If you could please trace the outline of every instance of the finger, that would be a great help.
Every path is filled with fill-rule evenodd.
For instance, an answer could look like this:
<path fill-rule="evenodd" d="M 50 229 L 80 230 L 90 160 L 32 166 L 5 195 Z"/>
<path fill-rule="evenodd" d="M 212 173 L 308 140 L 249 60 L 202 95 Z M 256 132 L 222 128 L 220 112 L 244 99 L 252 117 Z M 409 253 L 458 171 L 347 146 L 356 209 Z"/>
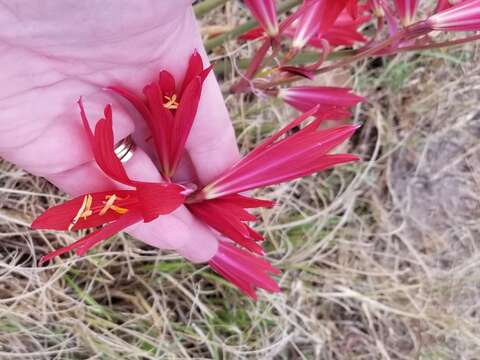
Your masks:
<path fill-rule="evenodd" d="M 5 100 L 2 104 L 10 109 L 1 112 L 0 128 L 1 156 L 36 175 L 46 176 L 53 173 L 59 173 L 87 162 L 91 160 L 92 156 L 89 144 L 80 120 L 79 110 L 76 101 L 80 94 L 84 94 L 86 111 L 92 127 L 98 119 L 103 116 L 103 108 L 109 99 L 104 93 L 80 81 L 69 81 L 64 84 L 48 89 L 44 89 L 40 92 L 36 89 L 32 89 L 10 100 Z M 133 131 L 133 122 L 120 107 L 116 106 L 114 111 L 115 123 L 115 140 L 120 140 Z M 42 103 L 44 98 L 57 98 L 59 94 L 71 99 L 70 104 L 52 102 L 46 106 Z M 38 120 L 32 117 L 32 113 L 38 114 Z M 29 104 L 22 106 L 18 106 L 14 104 Z"/>

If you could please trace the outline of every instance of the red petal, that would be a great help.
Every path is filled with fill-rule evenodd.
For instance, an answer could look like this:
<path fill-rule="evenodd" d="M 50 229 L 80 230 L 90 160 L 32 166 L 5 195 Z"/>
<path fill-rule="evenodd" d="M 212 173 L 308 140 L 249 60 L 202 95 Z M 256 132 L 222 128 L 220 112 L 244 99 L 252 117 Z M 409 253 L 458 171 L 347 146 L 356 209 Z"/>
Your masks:
<path fill-rule="evenodd" d="M 163 95 L 169 96 L 173 95 L 176 91 L 176 87 L 175 80 L 171 74 L 167 71 L 161 71 L 159 75 L 159 85 L 161 89 Z"/>
<path fill-rule="evenodd" d="M 170 110 L 166 109 L 163 105 L 162 94 L 160 89 L 155 83 L 144 87 L 144 93 L 147 99 L 152 116 L 152 121 L 148 124 L 154 140 L 155 146 L 160 162 L 162 169 L 162 173 L 168 177 L 171 177 L 171 172 L 170 165 L 173 154 L 171 149 L 172 135 L 172 129 L 174 122 L 173 116 Z"/>
<path fill-rule="evenodd" d="M 141 114 L 145 121 L 150 122 L 151 120 L 151 115 L 149 110 L 143 100 L 139 97 L 133 92 L 123 87 L 117 86 L 110 86 L 106 88 L 111 90 L 123 97 L 133 105 L 137 111 Z"/>
<path fill-rule="evenodd" d="M 47 261 L 55 257 L 75 249 L 80 249 L 76 252 L 80 255 L 82 255 L 93 246 L 99 242 L 140 221 L 141 221 L 141 215 L 137 212 L 133 211 L 124 215 L 114 222 L 69 245 L 56 250 L 41 258 L 39 263 L 41 265 Z"/>
<path fill-rule="evenodd" d="M 278 70 L 289 73 L 294 75 L 298 75 L 308 79 L 313 80 L 315 76 L 315 71 L 300 67 L 290 66 L 282 66 L 278 68 L 280 69 Z"/>
<path fill-rule="evenodd" d="M 272 293 L 281 291 L 274 279 L 272 279 L 267 273 L 280 274 L 279 270 L 271 265 L 266 260 L 253 256 L 231 244 L 221 241 L 216 255 L 209 261 L 209 265 L 218 273 L 231 282 L 251 298 L 256 299 L 255 289 L 262 288 Z"/>
<path fill-rule="evenodd" d="M 270 208 L 274 206 L 276 202 L 269 200 L 265 200 L 253 198 L 245 196 L 238 194 L 230 194 L 232 195 L 228 195 L 215 199 L 218 201 L 225 201 L 234 203 L 239 206 L 243 208 L 257 208 L 261 207 L 266 208 Z"/>
<path fill-rule="evenodd" d="M 297 48 L 303 48 L 311 38 L 317 34 L 323 34 L 331 28 L 346 5 L 348 0 L 337 0 L 333 1 L 327 0 L 316 0 L 309 2 L 305 2 L 303 6 L 306 9 L 300 18 L 299 17 L 296 33 L 293 40 L 293 46 Z"/>
<path fill-rule="evenodd" d="M 116 201 L 115 205 L 130 209 L 134 208 L 138 206 L 138 202 L 135 191 L 127 190 L 116 190 L 109 192 L 103 192 L 91 193 L 92 199 L 92 209 L 96 209 L 93 214 L 85 219 L 79 219 L 77 223 L 71 230 L 77 230 L 99 226 L 117 219 L 122 215 L 114 211 L 108 211 L 103 215 L 99 215 L 100 210 L 104 207 L 103 203 L 106 199 L 106 196 L 115 194 L 120 198 L 127 199 L 120 204 Z M 52 207 L 47 210 L 41 215 L 35 219 L 31 226 L 34 229 L 67 230 L 75 216 L 76 216 L 83 202 L 85 195 L 82 195 L 57 206 Z"/>
<path fill-rule="evenodd" d="M 140 213 L 136 211 L 130 211 L 121 217 L 116 221 L 103 227 L 103 228 L 98 231 L 91 234 L 84 239 L 76 251 L 77 255 L 82 256 L 95 245 L 109 237 L 110 237 L 127 228 L 130 226 L 142 221 L 142 218 Z"/>
<path fill-rule="evenodd" d="M 198 53 L 196 49 L 193 54 L 191 56 L 189 60 L 189 64 L 183 80 L 181 89 L 179 95 L 180 95 L 180 99 L 183 99 L 183 94 L 189 83 L 203 71 L 203 62 L 201 57 L 199 53 Z"/>
<path fill-rule="evenodd" d="M 80 98 L 77 102 L 80 108 L 80 113 L 84 129 L 87 134 L 87 137 L 90 143 L 93 152 L 94 144 L 94 136 L 90 127 L 84 108 L 82 98 Z"/>
<path fill-rule="evenodd" d="M 184 152 L 186 142 L 190 133 L 196 114 L 202 88 L 202 85 L 199 77 L 195 77 L 188 85 L 185 90 L 175 115 L 171 137 L 172 151 L 172 155 L 170 167 L 171 175 L 175 173 L 178 164 Z"/>
<path fill-rule="evenodd" d="M 181 205 L 183 204 L 185 197 L 182 193 L 185 189 L 181 186 L 170 183 L 152 183 L 138 182 L 136 186 L 137 193 L 139 200 L 142 214 L 145 222 L 149 222 L 157 218 L 158 216 L 171 213 Z"/>
<path fill-rule="evenodd" d="M 250 10 L 252 14 L 257 20 L 268 35 L 274 37 L 278 35 L 279 29 L 277 19 L 275 1 L 273 0 L 245 0 L 245 4 Z"/>
<path fill-rule="evenodd" d="M 334 165 L 336 160 L 340 163 L 359 159 L 355 156 L 345 155 L 341 157 L 326 155 L 326 153 L 350 137 L 356 130 L 357 126 L 346 125 L 341 127 L 320 131 L 313 131 L 308 127 L 302 129 L 293 135 L 275 143 L 266 142 L 266 146 L 260 145 L 261 151 L 254 151 L 252 156 L 248 156 L 238 163 L 229 171 L 216 181 L 205 187 L 207 194 L 207 198 L 212 198 L 240 192 L 259 187 L 275 184 L 311 174 Z M 274 135 L 274 139 L 278 136 Z"/>
<path fill-rule="evenodd" d="M 112 123 L 111 108 L 108 104 L 105 109 L 105 118 L 98 121 L 95 129 L 94 148 L 93 150 L 96 162 L 103 171 L 106 174 L 113 179 L 127 185 L 132 185 L 132 181 L 128 177 L 124 168 L 123 165 L 114 152 L 114 140 Z"/>
<path fill-rule="evenodd" d="M 190 211 L 199 219 L 223 235 L 238 243 L 240 245 L 258 254 L 263 255 L 263 248 L 255 242 L 255 240 L 250 237 L 250 233 L 247 226 L 230 214 L 220 208 L 213 205 L 208 201 L 204 201 L 200 203 L 190 204 L 186 205 Z"/>
<path fill-rule="evenodd" d="M 245 41 L 254 40 L 259 38 L 263 36 L 265 36 L 265 34 L 264 30 L 260 27 L 256 27 L 238 37 L 238 39 Z"/>

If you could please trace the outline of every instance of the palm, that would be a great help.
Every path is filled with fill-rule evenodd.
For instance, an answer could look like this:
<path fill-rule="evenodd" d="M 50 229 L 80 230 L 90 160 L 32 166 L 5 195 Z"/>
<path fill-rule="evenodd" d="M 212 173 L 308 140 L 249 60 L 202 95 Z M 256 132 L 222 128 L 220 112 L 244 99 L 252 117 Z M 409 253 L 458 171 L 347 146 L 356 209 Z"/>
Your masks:
<path fill-rule="evenodd" d="M 94 162 L 80 124 L 76 102 L 79 96 L 84 97 L 89 118 L 98 120 L 106 103 L 112 103 L 114 110 L 115 134 L 118 140 L 132 133 L 139 141 L 147 136 L 134 111 L 102 88 L 107 85 L 120 83 L 138 91 L 162 69 L 167 69 L 178 78 L 185 69 L 188 58 L 194 49 L 203 49 L 188 1 L 162 2 L 145 0 L 135 2 L 101 1 L 76 2 L 72 1 L 54 2 L 51 8 L 40 2 L 0 11 L 0 20 L 9 30 L 0 36 L 0 57 L 2 85 L 0 89 L 0 155 L 35 174 L 44 176 L 71 195 L 111 189 L 114 184 L 103 175 Z M 221 172 L 238 157 L 232 128 L 216 81 L 211 75 L 206 82 L 195 124 L 187 144 L 188 160 L 183 163 L 180 175 L 184 180 L 194 175 L 203 183 Z M 213 234 L 191 216 L 184 207 L 174 213 L 130 230 L 131 234 L 156 247 L 174 249 L 195 262 L 208 260 L 216 251 L 216 240 Z M 143 150 L 149 153 L 148 144 L 144 144 L 125 165 L 131 178 L 157 182 L 160 178 L 158 171 Z M 27 27 L 22 25 L 25 20 L 34 25 Z"/>

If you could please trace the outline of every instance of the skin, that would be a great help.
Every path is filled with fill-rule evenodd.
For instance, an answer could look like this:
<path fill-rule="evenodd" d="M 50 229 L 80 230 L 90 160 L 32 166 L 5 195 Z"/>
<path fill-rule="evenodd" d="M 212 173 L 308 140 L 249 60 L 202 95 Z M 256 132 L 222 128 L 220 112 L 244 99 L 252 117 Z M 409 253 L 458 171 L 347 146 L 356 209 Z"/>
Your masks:
<path fill-rule="evenodd" d="M 60 188 L 73 196 L 91 192 L 108 190 L 120 186 L 105 177 L 95 164 L 81 124 L 76 100 L 82 95 L 92 127 L 102 115 L 105 104 L 112 103 L 115 138 L 119 140 L 131 134 L 141 145 L 125 165 L 130 178 L 147 181 L 161 181 L 160 174 L 149 156 L 153 152 L 145 141 L 145 127 L 132 107 L 117 96 L 104 90 L 105 85 L 122 84 L 138 92 L 158 75 L 159 70 L 166 69 L 180 82 L 191 54 L 196 48 L 207 61 L 190 2 L 186 0 L 167 1 L 151 0 L 138 0 L 134 2 L 125 0 L 6 0 L 0 2 L 0 135 L 0 156 L 36 175 L 43 176 Z M 217 81 L 211 73 L 205 83 L 195 123 L 187 143 L 187 155 L 181 165 L 178 180 L 206 183 L 229 167 L 239 156 L 232 127 Z M 173 213 L 146 224 L 137 224 L 126 231 L 146 243 L 161 249 L 172 249 L 194 262 L 208 261 L 216 252 L 218 241 L 215 234 L 191 215 L 186 208 L 182 207 Z"/>

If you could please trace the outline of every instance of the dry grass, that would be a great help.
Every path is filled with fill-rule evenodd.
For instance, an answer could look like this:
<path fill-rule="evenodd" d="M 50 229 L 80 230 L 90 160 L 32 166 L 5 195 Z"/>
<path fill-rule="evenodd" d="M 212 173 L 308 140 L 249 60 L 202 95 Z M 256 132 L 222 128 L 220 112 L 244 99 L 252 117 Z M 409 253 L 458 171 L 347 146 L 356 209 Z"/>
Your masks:
<path fill-rule="evenodd" d="M 61 259 L 48 267 L 36 267 L 38 256 L 59 245 L 72 240 L 69 234 L 30 231 L 27 224 L 42 210 L 65 199 L 53 186 L 2 161 L 0 166 L 0 359 L 162 359 L 185 358 L 241 359 L 479 359 L 480 340 L 478 306 L 480 295 L 480 231 L 479 214 L 480 164 L 479 125 L 480 75 L 478 49 L 472 45 L 460 49 L 398 56 L 389 59 L 358 64 L 352 76 L 337 75 L 369 98 L 370 103 L 357 111 L 355 117 L 366 124 L 350 145 L 365 161 L 268 190 L 263 196 L 280 200 L 277 208 L 260 213 L 270 259 L 284 271 L 279 281 L 284 291 L 279 296 L 262 293 L 258 302 L 251 302 L 205 267 L 190 265 L 172 253 L 161 253 L 125 235 L 107 241 L 84 258 Z M 239 143 L 245 151 L 267 133 L 289 119 L 292 112 L 280 103 L 226 96 L 239 137 Z M 211 18 L 211 23 L 235 24 L 238 3 L 232 2 L 225 11 Z M 251 53 L 252 49 L 228 44 L 225 53 L 215 53 L 212 57 L 233 60 Z M 227 88 L 232 78 L 228 73 L 222 83 Z"/>

